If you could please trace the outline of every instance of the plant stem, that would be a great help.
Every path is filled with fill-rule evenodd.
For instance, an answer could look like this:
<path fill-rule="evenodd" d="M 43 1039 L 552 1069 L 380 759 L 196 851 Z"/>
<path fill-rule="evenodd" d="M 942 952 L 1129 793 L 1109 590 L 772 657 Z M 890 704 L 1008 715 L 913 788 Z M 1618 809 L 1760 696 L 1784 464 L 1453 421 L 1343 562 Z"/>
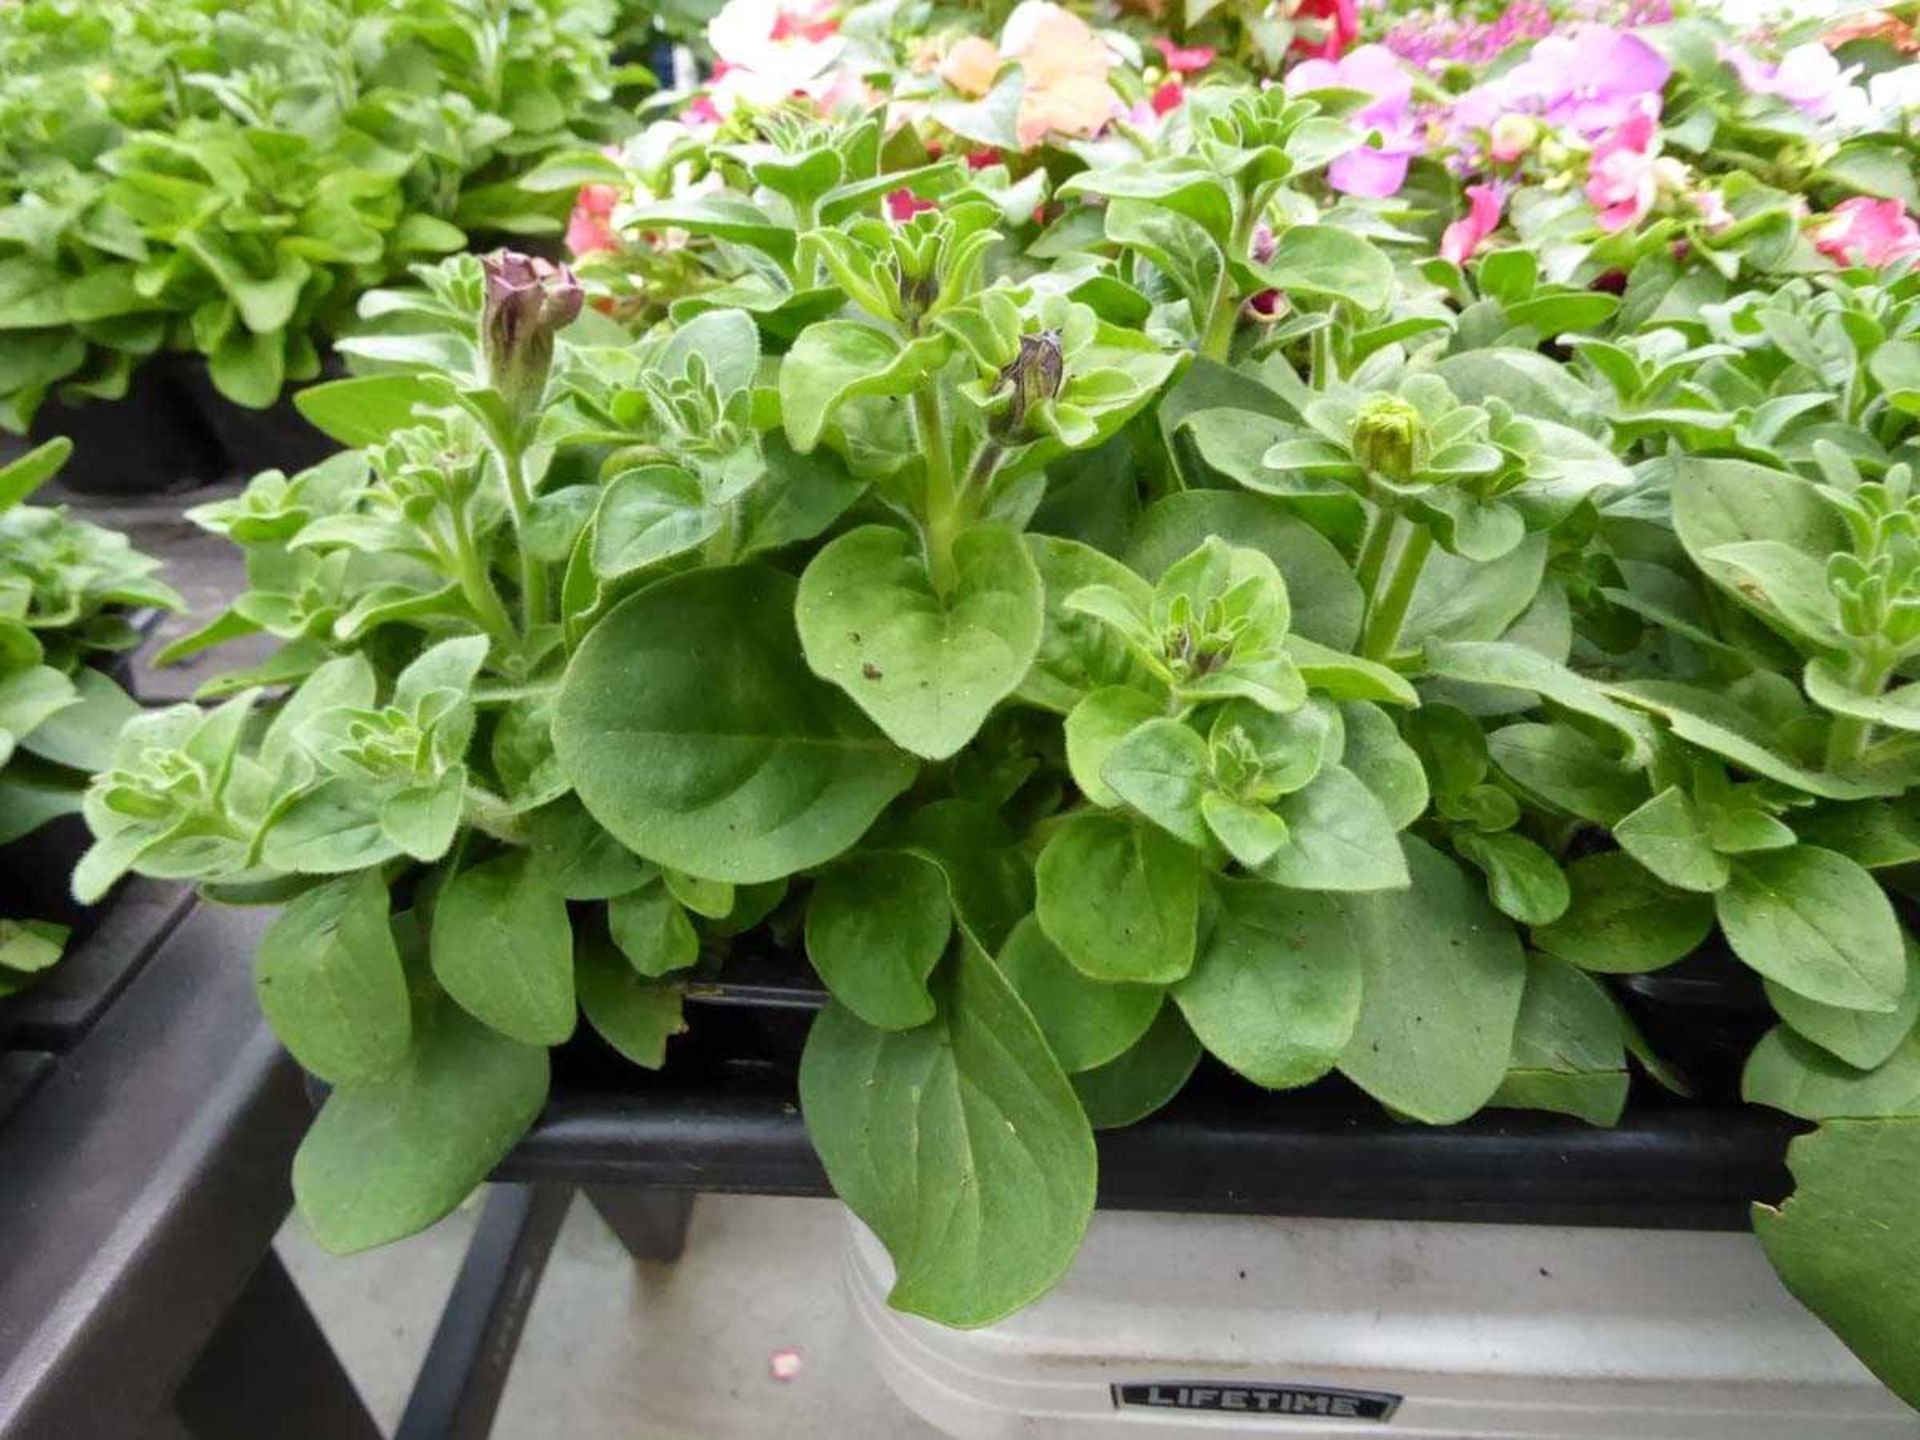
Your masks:
<path fill-rule="evenodd" d="M 1405 535 L 1384 590 L 1375 595 L 1368 607 L 1361 643 L 1361 653 L 1366 658 L 1383 661 L 1392 655 L 1416 586 L 1433 544 L 1432 533 L 1424 527 L 1416 526 Z"/>
<path fill-rule="evenodd" d="M 1313 331 L 1310 336 L 1310 384 L 1312 389 L 1324 391 L 1337 381 L 1337 366 L 1334 356 L 1331 316 L 1330 323 Z"/>
<path fill-rule="evenodd" d="M 1399 515 L 1383 506 L 1376 509 L 1368 525 L 1355 565 L 1355 576 L 1364 595 L 1371 599 L 1380 582 L 1380 577 L 1396 536 L 1399 525 Z"/>
<path fill-rule="evenodd" d="M 525 480 L 522 446 L 516 438 L 500 445 L 498 451 L 515 528 L 520 567 L 521 601 L 527 632 L 545 623 L 550 619 L 547 569 L 544 563 L 531 554 L 528 543 L 532 499 Z"/>
<path fill-rule="evenodd" d="M 916 388 L 911 399 L 916 441 L 925 462 L 924 526 L 929 574 L 936 593 L 944 595 L 951 591 L 958 578 L 952 549 L 964 522 L 964 497 L 957 491 L 940 397 L 933 381 Z"/>
<path fill-rule="evenodd" d="M 1828 769 L 1838 769 L 1859 758 L 1866 749 L 1871 734 L 1872 722 L 1857 716 L 1835 715 L 1829 731 L 1824 761 Z M 1878 696 L 1884 687 L 1891 668 L 1867 656 L 1855 656 L 1849 668 L 1849 686 L 1861 695 Z"/>
<path fill-rule="evenodd" d="M 465 503 L 450 506 L 453 544 L 453 560 L 462 594 L 474 609 L 483 627 L 504 649 L 518 649 L 521 642 L 506 608 L 492 582 L 487 565 L 474 538 Z"/>
<path fill-rule="evenodd" d="M 1247 256 L 1258 219 L 1250 197 L 1242 200 L 1243 213 L 1234 228 L 1199 343 L 1198 352 L 1204 358 L 1224 363 L 1229 357 L 1242 306 L 1242 298 L 1234 284 L 1232 267 L 1235 260 Z"/>

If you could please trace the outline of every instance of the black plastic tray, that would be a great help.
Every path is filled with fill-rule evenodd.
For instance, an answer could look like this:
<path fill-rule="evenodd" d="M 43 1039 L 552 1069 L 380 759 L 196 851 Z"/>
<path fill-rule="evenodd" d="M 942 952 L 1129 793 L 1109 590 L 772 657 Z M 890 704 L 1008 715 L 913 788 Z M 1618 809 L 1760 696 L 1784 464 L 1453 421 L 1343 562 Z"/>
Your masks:
<path fill-rule="evenodd" d="M 1797 1122 L 1738 1103 L 1738 1065 L 1768 1021 L 1757 983 L 1724 956 L 1704 955 L 1672 971 L 1617 984 L 1621 998 L 1667 1059 L 1686 1070 L 1696 1096 L 1683 1102 L 1638 1076 L 1623 1124 L 1607 1130 L 1555 1115 L 1494 1109 L 1452 1128 L 1403 1123 L 1338 1076 L 1295 1092 L 1265 1092 L 1207 1059 L 1174 1103 L 1138 1125 L 1100 1134 L 1100 1205 L 1118 1209 L 1718 1230 L 1745 1230 L 1752 1201 L 1778 1201 L 1792 1190 L 1783 1155 Z M 730 958 L 724 975 L 695 976 L 687 991 L 689 1033 L 673 1041 L 668 1064 L 657 1075 L 635 1070 L 586 1032 L 556 1054 L 554 1095 L 536 1127 L 497 1169 L 501 1180 L 825 1196 L 831 1193 L 799 1114 L 794 1076 L 807 1027 L 825 997 L 802 960 L 765 952 Z"/>

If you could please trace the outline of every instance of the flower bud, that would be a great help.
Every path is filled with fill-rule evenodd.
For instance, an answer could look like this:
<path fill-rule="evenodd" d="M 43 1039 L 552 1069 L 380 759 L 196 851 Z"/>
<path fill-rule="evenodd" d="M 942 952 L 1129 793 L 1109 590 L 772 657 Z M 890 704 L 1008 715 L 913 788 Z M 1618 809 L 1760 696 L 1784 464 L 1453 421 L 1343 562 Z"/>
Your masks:
<path fill-rule="evenodd" d="M 1064 359 L 1060 331 L 1050 329 L 1020 335 L 1017 356 L 999 372 L 1000 387 L 1012 389 L 1012 402 L 1006 420 L 1007 432 L 1015 435 L 1024 428 L 1027 414 L 1031 407 L 1058 394 L 1064 382 Z"/>
<path fill-rule="evenodd" d="M 482 324 L 482 342 L 488 383 L 502 395 L 511 414 L 520 422 L 529 419 L 540 406 L 551 367 L 555 333 L 579 316 L 585 294 L 569 267 L 506 250 L 484 258 L 485 296 Z"/>
<path fill-rule="evenodd" d="M 1425 421 L 1414 406 L 1397 396 L 1376 393 L 1360 406 L 1352 437 L 1352 454 L 1368 471 L 1395 481 L 1407 481 L 1424 466 L 1429 457 L 1430 439 Z"/>

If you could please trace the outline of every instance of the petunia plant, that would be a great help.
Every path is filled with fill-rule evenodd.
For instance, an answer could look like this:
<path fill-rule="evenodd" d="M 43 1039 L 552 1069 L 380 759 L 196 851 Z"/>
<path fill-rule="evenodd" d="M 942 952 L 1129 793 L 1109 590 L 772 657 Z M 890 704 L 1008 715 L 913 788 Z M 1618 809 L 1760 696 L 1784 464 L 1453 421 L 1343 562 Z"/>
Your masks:
<path fill-rule="evenodd" d="M 1340 1077 L 1406 1121 L 1447 1125 L 1499 1106 L 1616 1122 L 1641 1082 L 1689 1086 L 1633 1026 L 1612 977 L 1679 964 L 1758 971 L 1786 1028 L 1757 1051 L 1747 1083 L 1758 1100 L 1839 1124 L 1793 1152 L 1807 1190 L 1761 1227 L 1782 1272 L 1896 1388 L 1913 1397 L 1908 1294 L 1868 1312 L 1848 1288 L 1879 1244 L 1915 1242 L 1896 1202 L 1920 1133 L 1906 1081 L 1916 996 L 1892 885 L 1913 859 L 1915 600 L 1910 274 L 1834 265 L 1794 222 L 1758 224 L 1806 274 L 1739 291 L 1771 268 L 1676 255 L 1666 213 L 1609 226 L 1585 185 L 1608 132 L 1651 114 L 1672 62 L 1635 40 L 1581 86 L 1563 46 L 1535 50 L 1536 121 L 1570 138 L 1507 213 L 1525 244 L 1442 242 L 1437 213 L 1341 185 L 1388 162 L 1451 195 L 1343 85 L 1196 86 L 1167 115 L 1056 147 L 1045 169 L 931 152 L 927 131 L 747 98 L 679 158 L 698 179 L 615 204 L 615 222 L 682 254 L 644 305 L 596 307 L 573 270 L 511 254 L 447 262 L 365 302 L 350 377 L 302 392 L 302 411 L 350 449 L 299 476 L 270 472 L 194 517 L 245 549 L 249 588 L 183 648 L 265 631 L 282 643 L 260 666 L 211 680 L 207 700 L 132 721 L 86 802 L 97 840 L 78 876 L 90 896 L 127 870 L 195 878 L 217 899 L 284 905 L 256 960 L 262 1005 L 293 1053 L 332 1088 L 294 1169 L 297 1199 L 327 1245 L 358 1250 L 431 1224 L 489 1172 L 546 1101 L 550 1051 L 587 1028 L 638 1065 L 666 1062 L 684 991 L 747 945 L 810 966 L 829 995 L 798 1072 L 807 1127 L 837 1189 L 895 1257 L 894 1304 L 953 1325 L 988 1324 L 1041 1295 L 1069 1266 L 1095 1199 L 1098 1129 L 1139 1121 L 1175 1097 L 1203 1055 L 1269 1090 Z"/>
<path fill-rule="evenodd" d="M 51 822 L 78 812 L 90 776 L 106 765 L 117 729 L 137 711 L 136 704 L 102 666 L 138 642 L 132 615 L 142 610 L 183 608 L 181 597 L 153 575 L 159 563 L 134 551 L 124 536 L 51 509 L 23 503 L 56 473 L 72 450 L 70 442 L 56 439 L 0 468 L 0 845 L 25 841 Z M 59 958 L 67 931 L 45 918 L 15 913 L 24 897 L 8 895 L 0 912 L 0 994 L 18 989 Z"/>

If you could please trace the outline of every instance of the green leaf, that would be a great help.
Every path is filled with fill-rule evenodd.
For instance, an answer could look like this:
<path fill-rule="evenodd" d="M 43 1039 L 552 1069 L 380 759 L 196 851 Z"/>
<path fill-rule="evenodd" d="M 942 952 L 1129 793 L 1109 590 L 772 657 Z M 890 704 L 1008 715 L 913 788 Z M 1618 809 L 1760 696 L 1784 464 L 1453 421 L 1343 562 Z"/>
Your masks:
<path fill-rule="evenodd" d="M 1792 473 L 1744 461 L 1687 457 L 1673 465 L 1671 476 L 1673 526 L 1684 547 L 1701 571 L 1735 599 L 1766 614 L 1780 614 L 1754 593 L 1751 579 L 1730 561 L 1715 558 L 1715 551 L 1749 542 L 1774 542 L 1824 566 L 1827 556 L 1851 549 L 1838 510 L 1824 499 L 1818 487 Z"/>
<path fill-rule="evenodd" d="M 833 996 L 867 1024 L 886 1030 L 910 1029 L 934 1019 L 935 1007 L 927 982 L 953 934 L 953 918 L 947 879 L 934 862 L 908 852 L 861 852 L 830 869 L 815 886 L 806 914 L 805 939 L 808 956 Z"/>
<path fill-rule="evenodd" d="M 1610 692 L 1621 700 L 1660 716 L 1678 738 L 1713 752 L 1752 773 L 1812 795 L 1841 800 L 1868 798 L 1876 792 L 1873 786 L 1807 768 L 1774 748 L 1779 736 L 1767 733 L 1764 726 L 1722 693 L 1674 681 L 1636 680 L 1612 686 Z"/>
<path fill-rule="evenodd" d="M 1713 926 L 1713 907 L 1708 897 L 1667 887 L 1625 852 L 1613 851 L 1576 859 L 1565 871 L 1573 895 L 1566 913 L 1553 923 L 1535 928 L 1531 940 L 1540 949 L 1587 970 L 1605 973 L 1641 973 L 1661 968 L 1688 955 L 1705 940 Z"/>
<path fill-rule="evenodd" d="M 447 403 L 449 389 L 442 378 L 393 373 L 334 380 L 303 388 L 293 396 L 294 404 L 303 417 L 328 437 L 349 448 L 383 445 L 396 432 L 418 423 L 416 408 Z"/>
<path fill-rule="evenodd" d="M 1283 797 L 1273 807 L 1288 828 L 1288 841 L 1261 867 L 1260 876 L 1269 882 L 1301 890 L 1364 891 L 1403 887 L 1410 881 L 1394 819 L 1380 800 L 1352 772 L 1339 765 L 1325 766 L 1305 788 Z"/>
<path fill-rule="evenodd" d="M 0 466 L 0 513 L 10 509 L 24 501 L 57 473 L 72 453 L 73 441 L 65 436 L 57 436 Z"/>
<path fill-rule="evenodd" d="M 602 900 L 632 892 L 651 878 L 651 868 L 624 847 L 590 817 L 574 796 L 566 795 L 526 815 L 521 821 L 531 848 L 545 868 L 551 882 L 567 900 Z"/>
<path fill-rule="evenodd" d="M 1920 1119 L 1832 1122 L 1790 1144 L 1787 1160 L 1797 1183 L 1796 1193 L 1779 1209 L 1756 1204 L 1753 1225 L 1767 1254 L 1791 1293 L 1829 1325 L 1877 1376 L 1909 1404 L 1920 1404 L 1920 1353 L 1912 1339 L 1920 1330 L 1920 1296 L 1911 1281 L 1920 1263 L 1920 1214 L 1913 1202 L 1913 1176 L 1920 1171 Z"/>
<path fill-rule="evenodd" d="M 1533 797 L 1577 817 L 1610 826 L 1642 803 L 1646 795 L 1646 783 L 1639 775 L 1588 736 L 1565 725 L 1528 722 L 1505 726 L 1488 736 L 1489 756 L 1505 775 Z"/>
<path fill-rule="evenodd" d="M 1490 1105 L 1568 1113 L 1598 1126 L 1617 1124 L 1626 1103 L 1629 1085 L 1621 1014 L 1600 983 L 1581 971 L 1547 956 L 1531 957 L 1508 1073 Z"/>
<path fill-rule="evenodd" d="M 1297 296 L 1344 300 L 1367 312 L 1382 310 L 1392 296 L 1393 268 L 1387 257 L 1353 231 L 1339 226 L 1291 225 L 1278 234 L 1271 259 L 1259 270 L 1263 281 Z"/>
<path fill-rule="evenodd" d="M 1036 911 L 1041 927 L 1078 970 L 1096 980 L 1166 984 L 1182 978 L 1192 966 L 1198 916 L 1201 869 L 1196 853 L 1157 827 L 1116 815 L 1082 813 L 1064 821 L 1049 840 L 1038 861 Z"/>
<path fill-rule="evenodd" d="M 530 1045 L 557 1045 L 572 1035 L 576 1017 L 573 983 L 572 928 L 563 898 L 530 854 L 519 850 L 459 872 L 441 889 L 433 909 L 431 940 L 432 971 L 451 997 L 470 1013 L 504 1035 Z"/>
<path fill-rule="evenodd" d="M 1362 1004 L 1354 1033 L 1339 1061 L 1341 1071 L 1380 1102 L 1424 1122 L 1447 1125 L 1466 1118 L 1489 1101 L 1506 1076 L 1527 968 L 1517 935 L 1453 861 L 1411 836 L 1404 843 L 1412 884 L 1408 889 L 1335 897 L 1345 913 L 1363 969 Z"/>
<path fill-rule="evenodd" d="M 411 1011 L 406 979 L 389 924 L 389 893 L 377 870 L 322 884 L 296 897 L 264 933 L 255 954 L 254 985 L 262 1010 L 279 1038 L 305 1069 L 333 1085 L 352 1085 L 380 1080 L 395 1071 L 407 1058 L 411 1037 Z"/>
<path fill-rule="evenodd" d="M 83 666 L 74 672 L 71 683 L 74 702 L 55 711 L 20 739 L 20 749 L 44 760 L 89 774 L 104 770 L 111 764 L 115 740 L 127 720 L 140 712 L 140 706 L 117 683 L 98 670 Z"/>
<path fill-rule="evenodd" d="M 1019 686 L 1040 647 L 1043 605 L 1040 576 L 1021 536 L 1003 526 L 983 523 L 963 532 L 953 547 L 955 581 L 944 594 L 936 590 L 915 537 L 893 526 L 867 525 L 837 538 L 813 558 L 800 581 L 795 617 L 807 661 L 817 673 L 841 687 L 898 745 L 927 758 L 944 759 L 971 740 L 995 705 Z"/>
<path fill-rule="evenodd" d="M 1285 889 L 1260 881 L 1216 881 L 1219 908 L 1190 973 L 1171 992 L 1190 1026 L 1207 1050 L 1255 1083 L 1277 1090 L 1307 1084 L 1332 1070 L 1352 1036 L 1361 1008 L 1362 961 L 1341 905 L 1329 896 Z"/>
<path fill-rule="evenodd" d="M 480 1183 L 537 1117 L 545 1102 L 549 1077 L 547 1051 L 507 1039 L 475 1021 L 449 1001 L 435 1001 L 414 1017 L 414 1042 L 403 1067 L 382 1081 L 334 1088 L 301 1145 L 293 1163 L 292 1186 L 300 1211 L 322 1246 L 337 1255 L 366 1250 L 418 1232 L 445 1216 Z"/>
<path fill-rule="evenodd" d="M 658 1069 L 665 1063 L 668 1040 L 687 1029 L 682 1014 L 682 991 L 680 985 L 654 982 L 640 973 L 619 951 L 602 943 L 587 942 L 579 945 L 575 970 L 575 983 L 581 1009 L 596 1032 L 626 1059 L 645 1068 Z"/>
<path fill-rule="evenodd" d="M 1425 769 L 1415 751 L 1404 742 L 1392 718 L 1377 706 L 1362 702 L 1347 702 L 1339 706 L 1346 740 L 1340 763 L 1361 781 L 1382 804 L 1395 830 L 1403 830 L 1425 813 L 1430 794 Z"/>
<path fill-rule="evenodd" d="M 662 864 L 734 883 L 765 882 L 822 863 L 849 847 L 916 774 L 915 764 L 886 741 L 842 694 L 807 671 L 791 621 L 796 582 L 774 571 L 750 566 L 697 572 L 665 579 L 622 602 L 592 629 L 568 666 L 556 709 L 552 736 L 561 766 L 584 804 L 602 825 L 635 852 Z"/>
<path fill-rule="evenodd" d="M 805 329 L 782 362 L 779 374 L 781 413 L 788 442 L 801 454 L 814 450 L 844 404 L 861 397 L 905 395 L 920 387 L 945 360 L 950 347 L 945 337 L 927 336 L 903 344 L 889 332 L 858 321 L 826 320 Z"/>
<path fill-rule="evenodd" d="M 1869 872 L 1841 855 L 1807 844 L 1745 855 L 1734 863 L 1731 882 L 1716 898 L 1717 917 L 1730 944 L 1744 962 L 1781 985 L 1816 1002 L 1888 1013 L 1898 1007 L 1906 987 L 1907 964 L 1902 936 L 1890 903 Z"/>
<path fill-rule="evenodd" d="M 613 581 L 698 548 L 717 533 L 725 517 L 723 508 L 707 504 L 698 478 L 675 465 L 648 465 L 616 474 L 602 490 L 593 522 L 588 551 L 594 573 L 604 581 Z"/>
<path fill-rule="evenodd" d="M 1703 551 L 1699 557 L 1703 570 L 1721 582 L 1751 609 L 1782 624 L 1806 643 L 1840 649 L 1850 644 L 1842 625 L 1838 599 L 1828 583 L 1826 557 L 1808 554 L 1786 543 L 1770 540 L 1754 540 L 1715 545 Z"/>
<path fill-rule="evenodd" d="M 691 966 L 699 959 L 699 937 L 683 906 L 671 895 L 663 883 L 651 883 L 618 896 L 608 902 L 608 924 L 613 941 L 635 972 L 649 978 L 657 978 Z"/>
<path fill-rule="evenodd" d="M 1101 773 L 1113 751 L 1135 728 L 1165 715 L 1165 704 L 1133 686 L 1113 685 L 1094 690 L 1086 694 L 1066 717 L 1064 732 L 1068 767 L 1075 783 L 1091 803 L 1113 809 L 1124 803 L 1122 797 L 1108 785 Z"/>
<path fill-rule="evenodd" d="M 1747 1103 L 1765 1105 L 1807 1120 L 1920 1116 L 1920 1037 L 1909 1034 L 1876 1066 L 1862 1070 L 1846 1064 L 1783 1026 L 1774 1028 L 1755 1046 L 1742 1075 L 1742 1097 Z"/>
<path fill-rule="evenodd" d="M 1138 725 L 1112 746 L 1099 772 L 1109 791 L 1172 835 L 1194 847 L 1205 847 L 1211 833 L 1201 814 L 1201 799 L 1212 787 L 1207 742 L 1179 719 L 1155 718 Z"/>
<path fill-rule="evenodd" d="M 1128 565 L 1152 582 L 1212 536 L 1265 553 L 1284 575 L 1292 606 L 1291 627 L 1294 634 L 1337 651 L 1347 651 L 1358 638 L 1365 598 L 1338 549 L 1314 528 L 1289 512 L 1284 503 L 1266 496 L 1219 490 L 1189 490 L 1161 499 L 1142 513 L 1127 553 Z"/>
<path fill-rule="evenodd" d="M 299 797 L 273 820 L 266 832 L 261 854 L 268 867 L 281 871 L 317 874 L 341 874 L 382 864 L 400 854 L 399 846 L 383 831 L 374 797 L 346 778 L 331 778 Z"/>
<path fill-rule="evenodd" d="M 958 1328 L 991 1324 L 1034 1300 L 1063 1276 L 1081 1241 L 1094 1201 L 1096 1157 L 1090 1128 L 1071 1087 L 1032 1018 L 993 963 L 968 948 L 936 978 L 937 1019 L 905 1033 L 875 1030 L 834 1004 L 815 1022 L 800 1069 L 800 1096 L 808 1129 L 838 1195 L 871 1228 L 893 1257 L 897 1274 L 889 1305 Z"/>
<path fill-rule="evenodd" d="M 1091 1125 L 1097 1130 L 1127 1127 L 1159 1110 L 1183 1088 L 1202 1055 L 1202 1047 L 1185 1022 L 1177 1006 L 1163 1004 L 1147 1033 L 1122 1055 L 1105 1065 L 1069 1077 Z"/>
<path fill-rule="evenodd" d="M 1647 722 L 1613 700 L 1599 687 L 1562 664 L 1524 646 L 1495 642 L 1429 642 L 1426 647 L 1427 670 L 1434 676 L 1468 684 L 1505 686 L 1530 691 L 1565 708 L 1604 724 L 1621 736 L 1628 748 L 1630 759 L 1642 761 L 1651 753 Z"/>
<path fill-rule="evenodd" d="M 1487 875 L 1490 897 L 1501 912 L 1527 925 L 1543 925 L 1562 917 L 1570 902 L 1570 888 L 1565 875 L 1556 860 L 1533 841 L 1509 831 L 1481 833 L 1462 827 L 1454 832 L 1453 843 L 1457 852 Z"/>
<path fill-rule="evenodd" d="M 1047 937 L 1035 918 L 1029 915 L 1017 925 L 997 956 L 997 964 L 1038 1024 L 1054 1056 L 1069 1074 L 1105 1066 L 1133 1046 L 1151 1026 L 1163 1003 L 1163 992 L 1156 986 L 1094 981 L 1075 968 Z"/>
<path fill-rule="evenodd" d="M 1781 1018 L 1797 1033 L 1853 1067 L 1870 1070 L 1885 1061 L 1913 1031 L 1916 1019 L 1920 1019 L 1920 950 L 1910 936 L 1903 936 L 1907 961 L 1906 982 L 1898 1007 L 1890 1012 L 1878 1013 L 1828 1005 L 1808 999 L 1771 980 L 1765 982 L 1766 994 Z"/>
<path fill-rule="evenodd" d="M 1670 786 L 1613 824 L 1613 835 L 1622 848 L 1663 881 L 1680 889 L 1711 893 L 1723 888 L 1732 871 L 1727 858 L 1717 852 L 1690 797 L 1677 786 Z"/>
<path fill-rule="evenodd" d="M 1120 591 L 1144 612 L 1151 602 L 1152 587 L 1122 563 L 1083 543 L 1051 536 L 1029 535 L 1025 538 L 1041 575 L 1044 593 L 1043 635 L 1033 664 L 1016 693 L 1022 701 L 1061 713 L 1069 713 L 1086 695 L 1105 686 L 1128 686 L 1145 691 L 1156 683 L 1125 643 L 1103 622 L 1065 607 L 1067 597 L 1088 586 L 1105 585 Z"/>

